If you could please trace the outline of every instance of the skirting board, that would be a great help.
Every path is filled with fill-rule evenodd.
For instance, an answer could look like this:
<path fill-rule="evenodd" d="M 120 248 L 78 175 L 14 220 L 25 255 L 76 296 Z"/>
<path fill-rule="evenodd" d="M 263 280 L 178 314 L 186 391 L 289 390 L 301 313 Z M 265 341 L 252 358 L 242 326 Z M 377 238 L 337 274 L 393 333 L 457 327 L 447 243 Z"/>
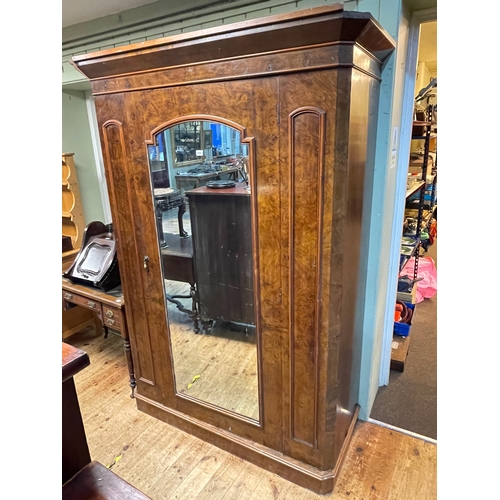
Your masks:
<path fill-rule="evenodd" d="M 359 405 L 355 406 L 351 422 L 338 459 L 334 468 L 324 471 L 286 456 L 281 453 L 259 444 L 159 404 L 140 395 L 136 395 L 137 408 L 145 413 L 165 422 L 209 443 L 280 476 L 300 486 L 311 490 L 319 494 L 326 494 L 332 492 L 352 438 L 359 413 Z"/>

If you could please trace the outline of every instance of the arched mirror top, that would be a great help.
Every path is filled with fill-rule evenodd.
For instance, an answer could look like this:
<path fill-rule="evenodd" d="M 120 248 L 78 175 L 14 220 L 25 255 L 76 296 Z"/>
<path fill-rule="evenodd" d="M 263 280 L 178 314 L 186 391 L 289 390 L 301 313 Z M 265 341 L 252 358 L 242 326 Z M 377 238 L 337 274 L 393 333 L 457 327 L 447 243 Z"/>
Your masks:
<path fill-rule="evenodd" d="M 147 144 L 155 144 L 158 134 L 167 129 L 183 123 L 195 121 L 202 121 L 218 123 L 235 129 L 241 133 L 241 140 L 245 142 L 251 142 L 253 138 L 246 136 L 246 128 L 235 122 L 218 116 L 202 114 L 195 114 L 191 115 L 187 115 L 169 120 L 159 125 L 151 131 L 151 139 L 146 141 Z"/>

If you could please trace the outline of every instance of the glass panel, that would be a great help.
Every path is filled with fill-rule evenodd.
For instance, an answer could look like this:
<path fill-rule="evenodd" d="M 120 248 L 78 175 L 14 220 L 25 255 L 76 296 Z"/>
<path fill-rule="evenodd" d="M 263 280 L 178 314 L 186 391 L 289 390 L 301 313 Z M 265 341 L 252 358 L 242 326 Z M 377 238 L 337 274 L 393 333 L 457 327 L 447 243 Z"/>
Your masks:
<path fill-rule="evenodd" d="M 224 124 L 206 121 L 193 121 L 179 124 L 162 131 L 156 136 L 156 144 L 148 148 L 157 223 L 171 345 L 177 392 L 259 421 L 257 348 L 255 323 L 251 207 L 247 172 L 249 159 L 248 144 L 242 144 L 239 131 Z M 164 169 L 158 167 L 158 162 L 163 162 Z M 161 159 L 158 151 L 164 151 Z"/>

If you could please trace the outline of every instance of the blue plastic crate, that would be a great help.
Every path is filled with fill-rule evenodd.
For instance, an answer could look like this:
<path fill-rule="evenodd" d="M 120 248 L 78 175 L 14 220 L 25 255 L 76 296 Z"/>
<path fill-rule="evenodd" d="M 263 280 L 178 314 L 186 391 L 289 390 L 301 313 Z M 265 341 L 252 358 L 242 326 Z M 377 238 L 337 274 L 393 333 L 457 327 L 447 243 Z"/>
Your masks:
<path fill-rule="evenodd" d="M 415 310 L 415 304 L 404 302 L 405 305 L 413 311 L 411 320 L 409 324 L 402 323 L 398 322 L 394 322 L 394 334 L 400 336 L 407 337 L 410 333 L 411 326 L 413 322 L 414 318 Z"/>

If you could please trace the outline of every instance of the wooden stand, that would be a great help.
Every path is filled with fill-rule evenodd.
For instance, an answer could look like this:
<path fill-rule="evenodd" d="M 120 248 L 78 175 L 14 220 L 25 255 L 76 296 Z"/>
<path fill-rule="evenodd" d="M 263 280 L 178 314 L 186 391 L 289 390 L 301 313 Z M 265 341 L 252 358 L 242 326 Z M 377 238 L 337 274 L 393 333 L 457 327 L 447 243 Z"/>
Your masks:
<path fill-rule="evenodd" d="M 63 270 L 68 267 L 80 249 L 84 228 L 85 230 L 85 222 L 74 161 L 73 157 L 75 153 L 62 153 L 62 235 L 71 237 L 72 249 L 63 253 Z"/>

